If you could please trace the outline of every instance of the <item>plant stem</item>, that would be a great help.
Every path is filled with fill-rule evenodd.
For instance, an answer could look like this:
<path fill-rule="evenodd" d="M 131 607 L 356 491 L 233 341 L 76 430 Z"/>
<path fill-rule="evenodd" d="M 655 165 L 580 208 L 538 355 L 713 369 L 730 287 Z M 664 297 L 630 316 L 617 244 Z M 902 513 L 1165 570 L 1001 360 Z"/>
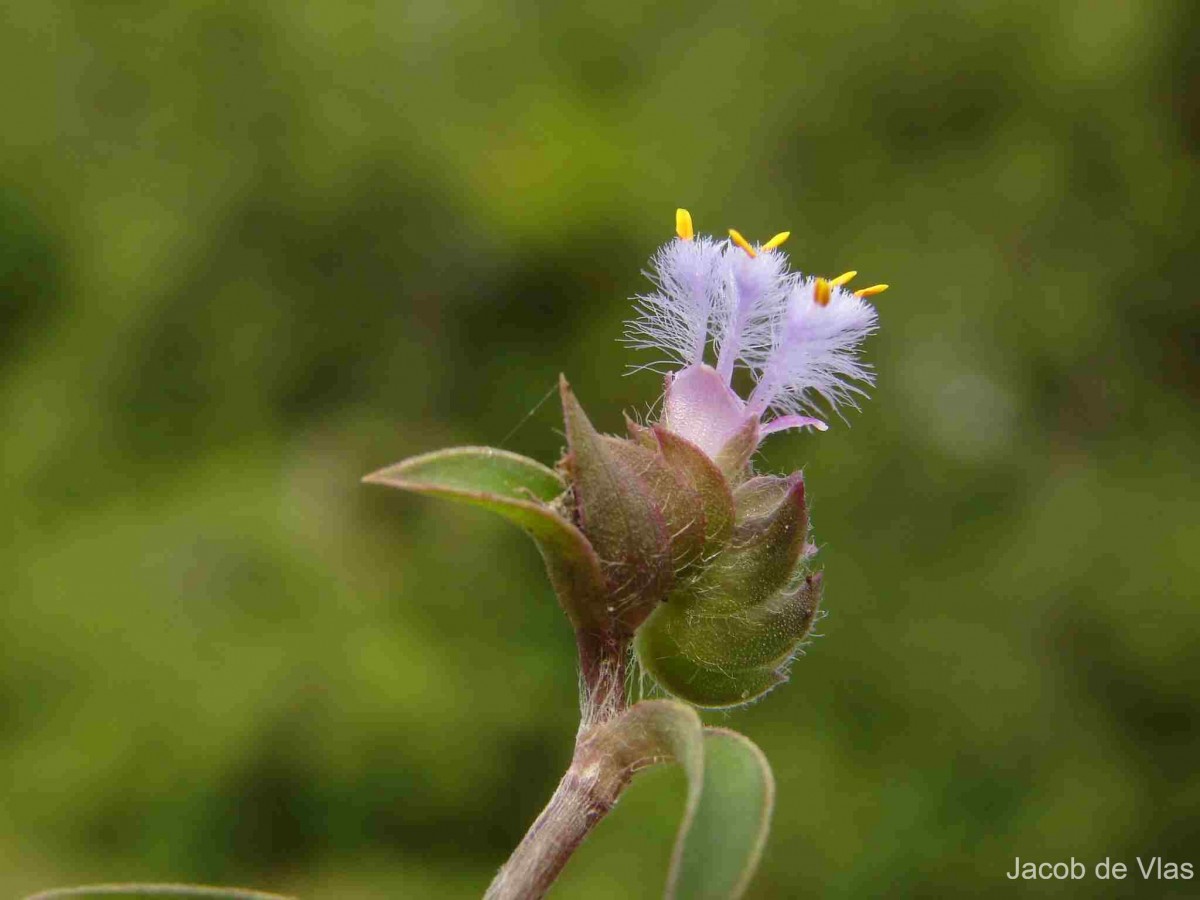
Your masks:
<path fill-rule="evenodd" d="M 548 803 L 499 872 L 485 895 L 485 900 L 535 900 L 544 896 L 567 862 L 598 822 L 611 810 L 630 779 L 630 771 L 607 760 L 605 753 L 590 740 L 599 728 L 627 709 L 624 681 L 629 640 L 626 635 L 605 631 L 578 631 L 577 636 L 581 681 L 581 720 L 572 761 Z"/>
<path fill-rule="evenodd" d="M 581 630 L 576 633 L 581 683 L 581 712 L 580 735 L 594 727 L 606 723 L 621 714 L 627 707 L 625 683 L 628 655 L 629 639 L 626 635 L 610 631 Z"/>

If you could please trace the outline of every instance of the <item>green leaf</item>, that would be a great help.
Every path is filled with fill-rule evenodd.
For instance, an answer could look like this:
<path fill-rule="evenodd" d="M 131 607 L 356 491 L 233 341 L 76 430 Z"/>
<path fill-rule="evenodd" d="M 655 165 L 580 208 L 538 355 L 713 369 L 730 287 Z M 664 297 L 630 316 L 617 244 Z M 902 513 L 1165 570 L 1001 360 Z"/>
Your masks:
<path fill-rule="evenodd" d="M 653 764 L 674 761 L 682 765 L 689 779 L 689 804 L 687 816 L 691 814 L 693 795 L 697 798 L 703 770 L 703 748 L 700 742 L 703 726 L 696 709 L 679 702 L 670 700 L 650 700 L 637 703 L 613 720 L 600 726 L 584 740 L 581 756 L 593 758 L 603 767 L 631 775 Z"/>
<path fill-rule="evenodd" d="M 242 888 L 207 886 L 202 885 L 138 883 L 119 884 L 113 883 L 53 889 L 28 896 L 24 900 L 63 900 L 67 898 L 112 897 L 189 898 L 204 898 L 208 900 L 292 900 L 283 895 Z"/>
<path fill-rule="evenodd" d="M 439 451 L 408 459 L 366 476 L 363 481 L 458 501 L 491 511 L 522 527 L 534 539 L 546 564 L 548 575 L 562 606 L 575 627 L 606 628 L 610 621 L 605 609 L 606 589 L 597 555 L 583 534 L 546 502 L 561 494 L 565 486 L 556 472 L 528 458 L 493 448 L 467 447 Z"/>
<path fill-rule="evenodd" d="M 683 824 L 672 862 L 666 893 L 671 900 L 723 900 L 742 896 L 758 866 L 769 830 L 775 792 L 773 775 L 766 757 L 754 743 L 741 734 L 723 728 L 705 728 L 704 733 L 704 760 L 703 785 L 690 821 Z"/>
<path fill-rule="evenodd" d="M 658 700 L 639 703 L 589 736 L 581 749 L 615 777 L 627 778 L 655 763 L 676 762 L 683 768 L 688 780 L 688 794 L 669 870 L 665 896 L 670 900 L 730 900 L 742 896 L 759 862 L 767 836 L 774 797 L 774 784 L 770 767 L 760 750 L 747 737 L 721 728 L 704 728 L 695 709 L 677 701 Z"/>
<path fill-rule="evenodd" d="M 446 492 L 485 493 L 510 499 L 551 501 L 564 492 L 566 486 L 558 473 L 536 461 L 508 451 L 485 447 L 461 447 L 438 451 L 411 458 L 366 476 L 366 482 L 387 484 L 409 490 L 417 490 L 411 485 L 429 485 L 427 493 Z M 393 484 L 394 478 L 402 480 L 404 485 Z"/>

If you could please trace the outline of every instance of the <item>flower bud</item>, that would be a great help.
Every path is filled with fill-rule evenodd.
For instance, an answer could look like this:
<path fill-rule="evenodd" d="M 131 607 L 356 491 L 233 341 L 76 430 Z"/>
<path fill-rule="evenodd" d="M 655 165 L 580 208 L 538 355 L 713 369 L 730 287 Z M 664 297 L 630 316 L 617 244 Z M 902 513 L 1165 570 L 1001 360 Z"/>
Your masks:
<path fill-rule="evenodd" d="M 856 406 L 875 377 L 860 355 L 861 343 L 877 328 L 878 315 L 870 302 L 888 286 L 879 284 L 853 292 L 845 288 L 855 271 L 830 279 L 793 273 L 779 248 L 788 232 L 755 246 L 734 230 L 726 242 L 695 234 L 689 213 L 680 210 L 677 234 L 651 261 L 655 292 L 642 296 L 626 337 L 635 347 L 660 350 L 679 367 L 666 377 L 661 420 L 649 426 L 626 420 L 628 438 L 598 434 L 564 378 L 559 382 L 568 448 L 556 471 L 505 451 L 470 447 L 424 455 L 375 472 L 368 480 L 415 492 L 447 497 L 496 512 L 524 528 L 537 543 L 563 608 L 579 633 L 597 634 L 623 648 L 631 634 L 641 666 L 669 693 L 700 706 L 723 707 L 749 702 L 786 679 L 786 667 L 812 626 L 821 597 L 821 577 L 808 566 L 812 551 L 803 477 L 755 476 L 750 461 L 765 437 L 787 429 L 828 430 L 826 422 L 807 413 Z M 755 382 L 746 398 L 734 391 L 734 372 L 741 367 Z"/>

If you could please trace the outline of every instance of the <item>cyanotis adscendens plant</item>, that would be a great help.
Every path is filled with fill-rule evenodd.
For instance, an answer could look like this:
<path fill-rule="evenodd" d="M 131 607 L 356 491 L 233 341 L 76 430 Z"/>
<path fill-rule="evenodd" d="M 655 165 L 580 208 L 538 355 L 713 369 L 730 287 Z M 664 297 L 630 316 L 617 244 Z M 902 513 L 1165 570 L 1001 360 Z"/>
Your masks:
<path fill-rule="evenodd" d="M 418 457 L 369 476 L 369 480 L 486 505 L 524 527 L 538 543 L 560 601 L 579 634 L 605 635 L 620 647 L 632 640 L 640 665 L 668 693 L 701 707 L 730 707 L 754 700 L 785 679 L 787 666 L 811 627 L 820 602 L 821 576 L 810 568 L 813 554 L 802 475 L 755 475 L 750 461 L 764 437 L 789 428 L 828 429 L 817 412 L 855 405 L 874 378 L 859 356 L 861 342 L 877 327 L 877 313 L 867 299 L 887 289 L 882 284 L 852 292 L 845 287 L 855 272 L 828 279 L 791 272 L 781 248 L 786 232 L 756 247 L 731 229 L 728 240 L 696 235 L 686 209 L 676 215 L 676 235 L 651 260 L 653 292 L 641 296 L 625 339 L 635 347 L 663 352 L 669 365 L 659 421 L 644 425 L 627 420 L 628 437 L 601 435 L 592 425 L 564 378 L 560 384 L 568 447 L 555 470 L 503 451 L 469 448 Z M 477 477 L 456 487 L 456 459 L 477 459 L 484 453 L 494 470 L 486 490 L 480 490 Z M 731 386 L 736 369 L 749 370 L 755 386 L 745 400 Z M 704 361 L 711 343 L 715 366 Z"/>

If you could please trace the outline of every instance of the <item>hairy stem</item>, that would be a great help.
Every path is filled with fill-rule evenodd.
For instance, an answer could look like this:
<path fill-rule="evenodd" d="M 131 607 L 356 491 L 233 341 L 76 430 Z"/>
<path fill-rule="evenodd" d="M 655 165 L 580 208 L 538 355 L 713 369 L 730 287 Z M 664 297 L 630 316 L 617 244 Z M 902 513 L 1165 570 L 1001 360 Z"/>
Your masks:
<path fill-rule="evenodd" d="M 580 703 L 581 709 L 580 740 L 583 733 L 620 715 L 627 707 L 625 683 L 628 655 L 629 637 L 612 631 L 582 630 L 576 633 L 580 669 L 581 689 Z"/>
<path fill-rule="evenodd" d="M 489 887 L 484 900 L 536 900 L 543 897 L 575 851 L 599 821 L 612 809 L 631 776 L 629 770 L 608 760 L 603 750 L 588 739 L 601 727 L 621 714 L 627 707 L 624 682 L 629 638 L 610 631 L 581 631 L 577 633 L 581 682 L 581 720 L 572 761 L 550 800 Z"/>

